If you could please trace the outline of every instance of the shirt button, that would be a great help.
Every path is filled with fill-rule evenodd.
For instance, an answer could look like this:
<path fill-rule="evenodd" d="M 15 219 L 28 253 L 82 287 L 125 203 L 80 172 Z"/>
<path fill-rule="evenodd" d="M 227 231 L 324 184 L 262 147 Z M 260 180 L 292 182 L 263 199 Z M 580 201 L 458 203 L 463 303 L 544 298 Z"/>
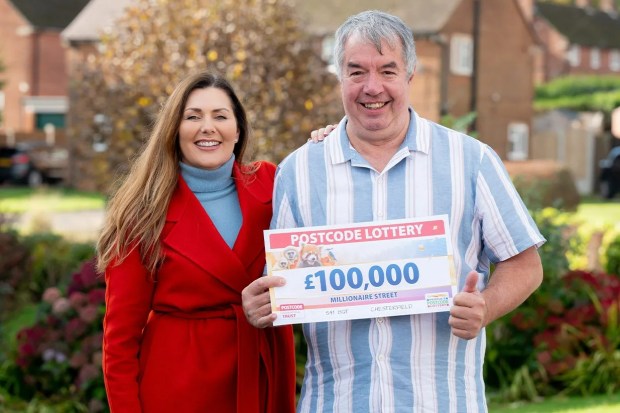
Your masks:
<path fill-rule="evenodd" d="M 378 212 L 378 216 L 381 217 L 383 217 L 383 212 Z"/>
<path fill-rule="evenodd" d="M 377 357 L 378 361 L 382 361 L 384 360 L 384 356 L 382 355 L 380 355 Z"/>
<path fill-rule="evenodd" d="M 378 318 L 377 321 L 379 323 L 383 323 L 384 321 L 384 319 L 382 318 Z"/>

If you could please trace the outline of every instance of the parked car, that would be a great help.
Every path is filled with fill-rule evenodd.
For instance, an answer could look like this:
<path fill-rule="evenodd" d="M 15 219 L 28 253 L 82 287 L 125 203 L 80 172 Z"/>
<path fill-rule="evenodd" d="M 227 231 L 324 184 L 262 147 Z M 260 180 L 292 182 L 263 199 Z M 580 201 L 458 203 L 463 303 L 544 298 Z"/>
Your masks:
<path fill-rule="evenodd" d="M 603 198 L 611 199 L 618 193 L 620 193 L 620 146 L 611 149 L 607 157 L 603 159 L 599 162 L 600 170 L 600 182 L 599 180 L 600 193 Z"/>
<path fill-rule="evenodd" d="M 55 183 L 60 182 L 66 179 L 68 170 L 68 151 L 63 148 L 48 145 L 43 142 L 30 142 L 17 144 L 15 147 L 0 147 L 0 182 L 8 182 L 21 185 L 38 186 L 44 183 Z"/>

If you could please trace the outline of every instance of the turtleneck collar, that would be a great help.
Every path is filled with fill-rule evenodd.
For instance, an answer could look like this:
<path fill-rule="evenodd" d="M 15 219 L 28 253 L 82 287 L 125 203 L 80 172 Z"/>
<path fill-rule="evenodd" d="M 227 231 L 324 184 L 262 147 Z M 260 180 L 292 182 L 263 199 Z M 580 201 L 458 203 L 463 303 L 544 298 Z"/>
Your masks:
<path fill-rule="evenodd" d="M 194 193 L 213 192 L 220 191 L 234 184 L 232 173 L 235 158 L 234 153 L 228 161 L 217 169 L 210 170 L 199 168 L 180 162 L 181 175 L 186 182 L 188 186 Z"/>

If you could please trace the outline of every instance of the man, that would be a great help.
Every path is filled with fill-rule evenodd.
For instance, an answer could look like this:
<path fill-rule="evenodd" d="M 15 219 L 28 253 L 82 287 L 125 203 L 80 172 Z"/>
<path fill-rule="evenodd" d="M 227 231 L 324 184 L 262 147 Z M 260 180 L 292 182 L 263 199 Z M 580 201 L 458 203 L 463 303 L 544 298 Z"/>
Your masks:
<path fill-rule="evenodd" d="M 308 358 L 298 412 L 483 412 L 487 411 L 482 373 L 485 347 L 484 326 L 520 305 L 542 282 L 542 267 L 536 248 L 545 242 L 514 188 L 500 160 L 492 149 L 476 140 L 421 118 L 409 107 L 407 96 L 415 65 L 415 51 L 412 32 L 399 18 L 377 11 L 368 11 L 349 18 L 336 32 L 335 57 L 346 116 L 322 144 L 305 145 L 282 162 L 276 178 L 272 228 L 282 228 L 353 223 L 448 214 L 460 293 L 456 295 L 450 312 L 358 320 L 304 324 L 303 329 L 308 348 Z M 271 326 L 276 316 L 271 313 L 267 288 L 282 285 L 284 279 L 273 276 L 257 280 L 242 292 L 244 307 L 249 322 L 260 328 Z M 497 265 L 493 274 L 489 276 L 490 263 Z"/>

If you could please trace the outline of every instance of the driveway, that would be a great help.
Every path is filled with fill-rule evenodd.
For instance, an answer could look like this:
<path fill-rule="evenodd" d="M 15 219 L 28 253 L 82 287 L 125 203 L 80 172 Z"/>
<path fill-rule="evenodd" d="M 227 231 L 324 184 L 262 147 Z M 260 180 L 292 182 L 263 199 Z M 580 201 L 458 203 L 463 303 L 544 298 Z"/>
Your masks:
<path fill-rule="evenodd" d="M 95 241 L 103 224 L 104 214 L 104 210 L 87 210 L 89 211 L 65 212 L 53 212 L 44 211 L 22 214 L 17 220 L 17 226 L 28 232 L 35 230 L 48 230 L 62 235 L 68 238 L 78 241 Z"/>

